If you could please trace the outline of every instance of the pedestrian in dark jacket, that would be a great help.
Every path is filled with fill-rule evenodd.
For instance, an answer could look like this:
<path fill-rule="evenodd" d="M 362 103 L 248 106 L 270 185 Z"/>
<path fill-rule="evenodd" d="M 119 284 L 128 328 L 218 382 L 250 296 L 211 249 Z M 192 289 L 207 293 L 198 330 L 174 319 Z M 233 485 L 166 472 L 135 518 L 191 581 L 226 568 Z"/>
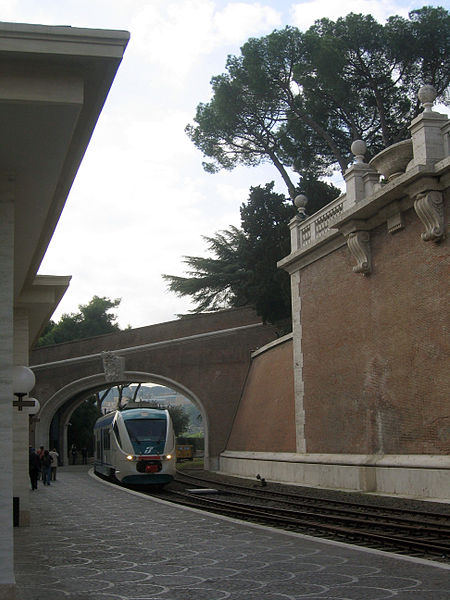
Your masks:
<path fill-rule="evenodd" d="M 42 479 L 44 485 L 50 486 L 51 472 L 51 468 L 53 460 L 48 451 L 49 450 L 45 450 L 43 456 L 41 460 L 42 470 Z"/>
<path fill-rule="evenodd" d="M 40 472 L 41 468 L 41 462 L 39 457 L 34 448 L 30 447 L 29 452 L 29 473 L 31 484 L 31 490 L 37 490 L 38 486 L 38 476 Z"/>

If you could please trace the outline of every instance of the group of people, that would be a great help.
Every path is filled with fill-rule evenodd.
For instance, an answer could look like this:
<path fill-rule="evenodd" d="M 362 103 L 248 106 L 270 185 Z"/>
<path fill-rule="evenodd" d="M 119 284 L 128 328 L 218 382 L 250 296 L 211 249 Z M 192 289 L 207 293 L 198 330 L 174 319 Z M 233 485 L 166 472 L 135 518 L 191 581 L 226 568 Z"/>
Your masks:
<path fill-rule="evenodd" d="M 39 450 L 36 451 L 34 448 L 30 447 L 29 452 L 29 473 L 32 491 L 38 489 L 38 480 L 42 478 L 43 485 L 50 486 L 50 481 L 56 481 L 56 474 L 58 463 L 59 455 L 55 448 L 50 451 L 44 448 L 44 446 L 40 446 Z"/>
<path fill-rule="evenodd" d="M 72 445 L 70 451 L 72 463 L 73 465 L 77 464 L 77 460 L 78 450 L 74 443 Z M 82 463 L 83 465 L 87 464 L 87 460 L 88 452 L 86 447 L 81 448 Z"/>

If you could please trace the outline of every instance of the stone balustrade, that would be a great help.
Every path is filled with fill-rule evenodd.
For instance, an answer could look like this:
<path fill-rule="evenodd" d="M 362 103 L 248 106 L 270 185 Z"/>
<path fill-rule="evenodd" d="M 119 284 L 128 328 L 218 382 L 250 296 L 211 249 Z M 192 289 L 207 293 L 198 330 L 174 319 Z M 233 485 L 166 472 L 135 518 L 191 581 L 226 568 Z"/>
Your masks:
<path fill-rule="evenodd" d="M 291 239 L 291 254 L 279 262 L 280 267 L 293 272 L 293 265 L 305 264 L 320 257 L 319 247 L 324 247 L 337 238 L 341 238 L 341 245 L 346 242 L 356 261 L 355 272 L 367 275 L 371 272 L 370 249 L 370 230 L 385 221 L 390 234 L 403 228 L 403 212 L 413 206 L 425 229 L 421 240 L 439 242 L 445 234 L 442 190 L 448 187 L 450 176 L 450 121 L 448 116 L 431 110 L 437 94 L 432 86 L 423 86 L 419 91 L 418 96 L 424 108 L 423 112 L 413 120 L 410 126 L 411 139 L 402 141 L 383 150 L 367 164 L 364 159 L 366 145 L 361 139 L 354 142 L 351 149 L 356 159 L 344 175 L 346 192 L 311 216 L 305 218 L 305 207 L 307 200 L 304 196 L 296 197 L 296 203 L 299 213 L 290 221 Z M 307 254 L 314 254 L 312 258 L 305 260 Z"/>

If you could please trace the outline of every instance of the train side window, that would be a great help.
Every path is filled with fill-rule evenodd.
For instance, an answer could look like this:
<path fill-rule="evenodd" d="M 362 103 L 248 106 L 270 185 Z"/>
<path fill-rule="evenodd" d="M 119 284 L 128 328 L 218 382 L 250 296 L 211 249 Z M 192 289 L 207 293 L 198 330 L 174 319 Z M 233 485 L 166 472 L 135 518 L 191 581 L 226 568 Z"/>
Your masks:
<path fill-rule="evenodd" d="M 119 431 L 118 427 L 117 422 L 115 422 L 113 428 L 115 436 L 117 440 L 119 446 L 122 447 L 121 442 L 120 434 Z"/>

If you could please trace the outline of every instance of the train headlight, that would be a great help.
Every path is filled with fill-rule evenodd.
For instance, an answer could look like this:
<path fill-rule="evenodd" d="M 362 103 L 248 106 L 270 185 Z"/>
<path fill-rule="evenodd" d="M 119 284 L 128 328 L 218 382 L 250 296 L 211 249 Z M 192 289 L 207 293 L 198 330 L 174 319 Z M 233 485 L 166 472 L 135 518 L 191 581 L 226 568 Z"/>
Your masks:
<path fill-rule="evenodd" d="M 134 456 L 132 455 L 127 455 L 126 458 L 128 461 L 132 461 L 134 460 Z"/>
<path fill-rule="evenodd" d="M 170 460 L 172 459 L 172 455 L 170 454 L 166 454 L 168 455 L 164 455 L 164 457 L 166 460 Z"/>

